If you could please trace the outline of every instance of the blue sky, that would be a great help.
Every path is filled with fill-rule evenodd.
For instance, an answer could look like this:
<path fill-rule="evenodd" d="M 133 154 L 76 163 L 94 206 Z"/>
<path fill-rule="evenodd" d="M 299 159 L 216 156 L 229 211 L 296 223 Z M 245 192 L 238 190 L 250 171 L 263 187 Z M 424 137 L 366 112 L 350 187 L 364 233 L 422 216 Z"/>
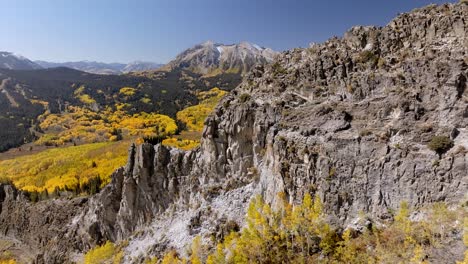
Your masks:
<path fill-rule="evenodd" d="M 224 1 L 206 0 L 0 0 L 1 11 L 0 18 L 0 50 L 15 52 L 35 60 L 64 61 L 89 60 L 109 62 L 127 62 L 137 60 L 167 62 L 183 50 L 196 44 L 209 40 L 227 44 L 248 41 L 280 51 L 296 47 L 306 47 L 311 42 L 321 42 L 333 36 L 340 36 L 353 25 L 385 25 L 398 14 L 432 3 L 457 2 L 448 0 L 444 1 L 434 0 L 321 0 L 229 0 Z"/>

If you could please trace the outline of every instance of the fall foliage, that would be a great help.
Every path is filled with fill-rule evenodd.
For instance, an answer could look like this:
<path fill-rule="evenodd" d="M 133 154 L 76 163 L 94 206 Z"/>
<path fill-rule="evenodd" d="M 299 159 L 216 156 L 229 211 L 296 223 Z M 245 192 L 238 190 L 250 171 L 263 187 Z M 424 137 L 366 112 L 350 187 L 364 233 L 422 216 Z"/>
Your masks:
<path fill-rule="evenodd" d="M 48 114 L 44 116 L 42 121 L 39 126 L 41 130 L 45 132 L 35 143 L 39 145 L 64 145 L 68 143 L 79 143 L 77 144 L 111 141 L 117 141 L 123 138 L 162 135 L 170 136 L 176 132 L 177 126 L 174 120 L 168 116 L 154 113 L 141 113 L 130 115 L 123 111 L 108 109 L 99 112 L 95 112 L 85 108 L 77 107 L 69 107 L 67 113 L 59 114 Z"/>
<path fill-rule="evenodd" d="M 181 121 L 186 124 L 187 128 L 192 131 L 201 131 L 204 125 L 204 121 L 213 110 L 218 103 L 228 92 L 221 90 L 218 88 L 214 88 L 205 92 L 198 92 L 197 96 L 201 102 L 197 105 L 185 108 L 185 109 L 177 113 L 177 119 Z"/>
<path fill-rule="evenodd" d="M 466 213 L 454 210 L 449 210 L 445 204 L 437 203 L 426 210 L 427 219 L 416 222 L 409 220 L 410 210 L 407 204 L 403 202 L 393 220 L 379 228 L 370 226 L 365 230 L 361 232 L 351 229 L 346 229 L 340 234 L 327 223 L 323 214 L 321 200 L 317 197 L 313 199 L 309 194 L 305 195 L 301 204 L 293 205 L 287 203 L 284 194 L 280 194 L 284 204 L 275 210 L 259 196 L 254 198 L 248 207 L 246 219 L 246 226 L 240 231 L 231 233 L 216 245 L 209 247 L 210 242 L 203 244 L 201 239 L 198 235 L 193 241 L 188 259 L 183 258 L 175 251 L 168 252 L 163 258 L 167 263 L 206 263 L 210 264 L 239 263 L 419 263 L 428 263 L 426 258 L 428 250 L 439 247 L 447 240 L 450 235 L 459 231 L 463 228 L 460 219 L 466 218 Z M 465 219 L 465 229 L 468 222 Z M 465 230 L 465 240 L 468 236 Z"/>
<path fill-rule="evenodd" d="M 49 193 L 53 193 L 55 189 L 76 191 L 80 185 L 84 185 L 91 179 L 98 177 L 101 179 L 101 187 L 109 182 L 111 173 L 116 169 L 125 164 L 127 157 L 127 150 L 130 143 L 129 140 L 115 143 L 108 142 L 60 148 L 49 149 L 36 154 L 19 157 L 15 159 L 0 161 L 0 171 L 2 171 L 2 177 L 6 178 L 12 181 L 16 187 L 29 192 L 41 192 L 45 190 Z"/>
<path fill-rule="evenodd" d="M 119 245 L 116 245 L 108 240 L 105 244 L 96 247 L 87 252 L 85 256 L 84 263 L 87 264 L 103 264 L 108 263 L 117 264 L 122 263 L 123 257 L 123 253 L 122 248 L 126 246 L 126 242 Z"/>
<path fill-rule="evenodd" d="M 87 186 L 92 179 L 99 179 L 99 188 L 108 183 L 111 173 L 119 167 L 125 164 L 127 151 L 131 139 L 141 144 L 147 138 L 155 137 L 162 138 L 163 145 L 189 150 L 198 146 L 200 141 L 192 135 L 185 137 L 185 132 L 178 136 L 173 136 L 179 131 L 175 120 L 168 116 L 155 113 L 137 113 L 132 115 L 122 110 L 115 110 L 109 107 L 100 111 L 94 111 L 85 107 L 69 106 L 65 112 L 58 114 L 52 114 L 47 111 L 40 117 L 41 123 L 37 126 L 42 135 L 34 144 L 48 146 L 64 146 L 65 148 L 51 149 L 32 155 L 0 162 L 0 169 L 4 172 L 2 177 L 12 181 L 17 187 L 30 193 L 34 200 L 44 192 L 48 194 L 66 191 L 93 193 L 97 188 Z M 218 100 L 226 93 L 216 88 L 206 92 L 198 93 L 204 105 L 211 107 L 198 118 L 205 119 Z M 125 87 L 119 91 L 125 96 L 132 96 L 135 88 Z M 75 90 L 75 95 L 80 96 L 84 94 L 85 88 L 81 86 Z M 109 142 L 119 142 L 125 140 L 117 145 Z"/>

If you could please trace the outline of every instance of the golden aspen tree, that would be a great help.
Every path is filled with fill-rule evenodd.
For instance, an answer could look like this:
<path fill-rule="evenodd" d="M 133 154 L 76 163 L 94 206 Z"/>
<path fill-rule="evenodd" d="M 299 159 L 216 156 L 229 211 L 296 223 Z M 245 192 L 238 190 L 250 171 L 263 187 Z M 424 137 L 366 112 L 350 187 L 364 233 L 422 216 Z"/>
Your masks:
<path fill-rule="evenodd" d="M 427 264 L 427 262 L 423 260 L 424 258 L 424 250 L 422 246 L 420 245 L 416 245 L 414 249 L 414 254 L 410 261 L 411 264 Z"/>
<path fill-rule="evenodd" d="M 217 245 L 216 250 L 214 253 L 209 255 L 206 262 L 208 264 L 225 264 L 226 262 L 226 255 L 224 252 L 224 245 L 225 244 L 221 243 Z"/>
<path fill-rule="evenodd" d="M 157 264 L 159 263 L 159 259 L 157 257 L 153 257 L 149 259 L 148 259 L 143 263 L 145 264 Z"/>
<path fill-rule="evenodd" d="M 404 201 L 400 204 L 400 208 L 396 216 L 395 217 L 395 223 L 396 227 L 400 229 L 403 233 L 405 237 L 405 241 L 404 245 L 406 249 L 407 248 L 411 245 L 415 243 L 415 242 L 411 234 L 412 227 L 411 226 L 411 222 L 409 219 L 409 210 L 408 203 Z"/>
<path fill-rule="evenodd" d="M 103 245 L 101 246 L 97 246 L 96 248 L 92 249 L 86 253 L 84 260 L 84 264 L 99 264 L 104 263 L 110 260 L 115 254 L 116 249 L 115 245 L 112 242 L 108 241 Z"/>
<path fill-rule="evenodd" d="M 278 195 L 282 205 L 280 212 L 281 216 L 281 223 L 280 236 L 284 242 L 284 246 L 286 251 L 286 259 L 290 259 L 293 257 L 292 250 L 294 242 L 294 235 L 292 231 L 294 223 L 293 214 L 293 207 L 286 199 L 286 195 L 283 191 Z"/>
<path fill-rule="evenodd" d="M 0 264 L 15 264 L 17 263 L 16 260 L 12 259 L 8 259 L 10 260 L 0 260 Z"/>
<path fill-rule="evenodd" d="M 161 263 L 164 264 L 178 264 L 182 263 L 182 260 L 180 259 L 179 258 L 176 251 L 174 250 L 172 250 L 170 251 L 164 255 L 164 256 Z"/>
<path fill-rule="evenodd" d="M 201 253 L 202 249 L 201 242 L 201 238 L 200 236 L 196 236 L 192 243 L 191 249 L 191 253 L 190 260 L 192 264 L 200 264 L 202 263 L 201 258 Z"/>
<path fill-rule="evenodd" d="M 268 238 L 269 233 L 268 220 L 264 213 L 265 204 L 260 196 L 256 196 L 252 201 L 249 206 L 246 220 L 247 224 L 246 228 L 242 231 L 241 235 L 237 242 L 237 245 L 235 249 L 235 256 L 234 261 L 237 263 L 260 262 L 262 261 L 262 253 L 264 252 L 266 243 L 265 243 Z"/>
<path fill-rule="evenodd" d="M 464 233 L 463 240 L 466 248 L 468 248 L 468 217 L 465 217 L 464 220 Z M 457 264 L 468 264 L 468 249 L 466 249 L 465 252 L 464 256 L 464 260 L 460 262 L 457 262 Z"/>

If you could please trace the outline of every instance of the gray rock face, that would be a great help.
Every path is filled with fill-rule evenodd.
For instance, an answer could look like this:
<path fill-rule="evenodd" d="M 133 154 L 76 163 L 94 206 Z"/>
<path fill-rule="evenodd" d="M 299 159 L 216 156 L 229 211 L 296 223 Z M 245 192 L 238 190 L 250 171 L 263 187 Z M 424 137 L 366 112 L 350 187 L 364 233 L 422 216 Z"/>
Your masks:
<path fill-rule="evenodd" d="M 71 200 L 51 200 L 32 204 L 29 200 L 23 193 L 18 191 L 10 185 L 0 184 L 0 239 L 5 242 L 10 242 L 23 263 L 63 263 L 64 260 L 69 260 L 74 257 L 73 252 L 68 249 L 72 248 L 76 251 L 82 251 L 88 247 L 77 238 L 77 234 L 69 230 L 73 218 L 87 207 L 87 198 L 78 198 Z"/>
<path fill-rule="evenodd" d="M 245 78 L 244 82 L 222 101 L 211 116 L 206 120 L 201 146 L 195 150 L 186 152 L 158 145 L 144 144 L 130 149 L 128 165 L 113 174 L 111 183 L 82 207 L 76 206 L 77 200 L 48 202 L 48 207 L 60 202 L 76 209 L 72 215 L 60 220 L 67 224 L 67 230 L 58 230 L 48 236 L 63 236 L 73 240 L 49 242 L 51 250 L 39 258 L 48 263 L 68 261 L 97 243 L 107 240 L 129 240 L 127 261 L 138 261 L 148 254 L 156 254 L 168 248 L 182 249 L 196 235 L 220 235 L 230 220 L 241 225 L 247 203 L 254 195 L 261 194 L 274 205 L 279 192 L 284 192 L 291 202 L 298 202 L 306 192 L 320 196 L 331 222 L 338 227 L 353 226 L 359 213 L 363 212 L 375 222 L 391 217 L 389 211 L 397 209 L 402 201 L 407 201 L 412 208 L 418 208 L 440 200 L 457 206 L 468 199 L 468 153 L 467 30 L 468 4 L 459 4 L 430 6 L 400 16 L 384 28 L 356 27 L 347 32 L 343 38 L 334 38 L 322 44 L 286 52 L 269 65 L 255 67 Z M 441 155 L 429 149 L 428 144 L 434 135 L 446 135 L 454 141 L 453 147 Z M 21 238 L 36 237 L 33 226 L 23 236 L 17 227 L 8 228 L 10 234 Z M 4 204 L 15 205 L 4 198 L 1 217 L 2 228 L 12 215 L 3 213 Z M 40 205 L 32 206 L 18 197 L 16 202 L 35 212 Z M 37 246 L 39 252 L 47 247 Z M 452 260 L 460 257 L 457 251 Z M 67 257 L 56 252 L 67 252 Z"/>

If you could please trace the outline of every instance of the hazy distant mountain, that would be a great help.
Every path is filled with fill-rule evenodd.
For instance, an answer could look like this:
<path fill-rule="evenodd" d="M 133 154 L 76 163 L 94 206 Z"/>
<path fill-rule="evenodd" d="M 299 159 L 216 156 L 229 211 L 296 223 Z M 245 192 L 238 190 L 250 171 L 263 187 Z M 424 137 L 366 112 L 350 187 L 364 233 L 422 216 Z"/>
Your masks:
<path fill-rule="evenodd" d="M 35 62 L 45 68 L 51 68 L 66 67 L 90 73 L 99 74 L 119 74 L 137 71 L 152 70 L 159 68 L 162 65 L 160 64 L 149 62 L 133 62 L 128 64 L 116 63 L 105 63 L 92 61 L 88 61 L 68 62 L 61 63 L 42 61 L 37 61 Z"/>
<path fill-rule="evenodd" d="M 258 45 L 247 42 L 242 42 L 238 44 L 227 45 L 215 43 L 211 41 L 207 41 L 192 48 L 188 49 L 177 56 L 176 59 L 165 65 L 163 69 L 171 70 L 175 68 L 188 69 L 194 72 L 205 74 L 216 72 L 229 72 L 244 73 L 250 70 L 250 68 L 256 64 L 265 64 L 272 61 L 273 59 L 278 53 L 271 49 L 258 46 Z"/>
<path fill-rule="evenodd" d="M 135 61 L 124 66 L 126 67 L 120 70 L 124 73 L 133 72 L 145 71 L 158 69 L 159 68 L 163 66 L 163 64 L 161 64 L 150 62 Z"/>
<path fill-rule="evenodd" d="M 6 69 L 21 70 L 28 70 L 39 69 L 43 68 L 41 66 L 22 56 L 9 52 L 0 52 L 0 68 Z"/>
<path fill-rule="evenodd" d="M 65 67 L 78 70 L 83 71 L 90 73 L 101 74 L 120 74 L 121 72 L 120 70 L 126 66 L 125 64 L 115 63 L 105 63 L 90 61 L 67 62 L 61 63 L 42 61 L 34 61 L 40 65 L 44 68 L 52 68 Z"/>

